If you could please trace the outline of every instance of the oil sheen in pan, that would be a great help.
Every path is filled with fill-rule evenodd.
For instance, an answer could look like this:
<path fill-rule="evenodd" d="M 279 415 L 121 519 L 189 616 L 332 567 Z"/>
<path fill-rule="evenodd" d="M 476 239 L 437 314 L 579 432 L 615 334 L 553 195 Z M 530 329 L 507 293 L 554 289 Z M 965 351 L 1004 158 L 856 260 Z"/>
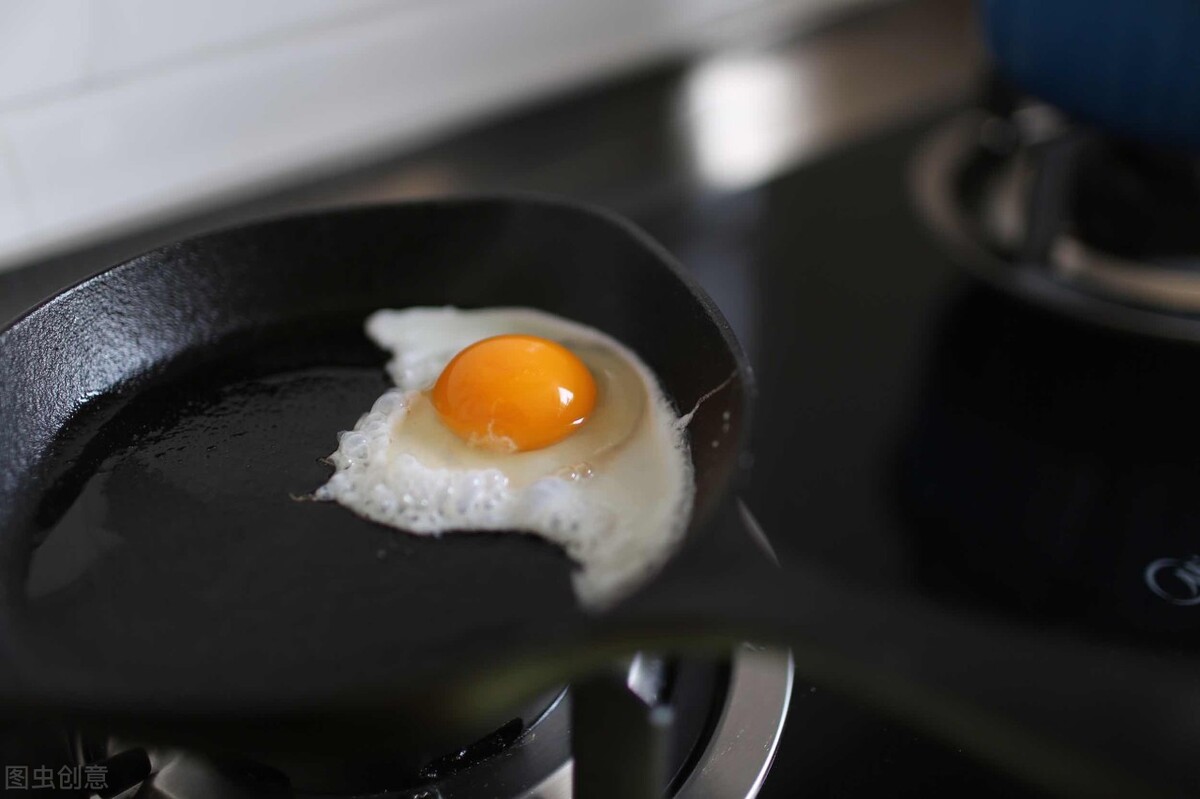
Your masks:
<path fill-rule="evenodd" d="M 444 617 L 469 617 L 482 626 L 545 612 L 547 601 L 567 614 L 572 610 L 571 563 L 559 550 L 530 536 L 461 535 L 435 539 L 402 535 L 331 504 L 295 501 L 328 478 L 330 433 L 389 388 L 378 349 L 352 327 L 323 339 L 324 352 L 294 356 L 294 338 L 285 331 L 277 343 L 256 340 L 254 350 L 235 340 L 214 354 L 213 368 L 184 368 L 131 395 L 109 395 L 91 404 L 62 432 L 52 474 L 36 520 L 20 620 L 40 645 L 93 674 L 150 685 L 170 683 L 172 670 L 189 661 L 252 679 L 245 652 L 256 652 L 269 663 L 282 650 L 316 668 L 336 668 L 349 679 L 384 665 L 339 660 L 339 652 L 361 646 L 362 638 L 393 628 L 399 621 L 451 646 L 460 634 Z"/>

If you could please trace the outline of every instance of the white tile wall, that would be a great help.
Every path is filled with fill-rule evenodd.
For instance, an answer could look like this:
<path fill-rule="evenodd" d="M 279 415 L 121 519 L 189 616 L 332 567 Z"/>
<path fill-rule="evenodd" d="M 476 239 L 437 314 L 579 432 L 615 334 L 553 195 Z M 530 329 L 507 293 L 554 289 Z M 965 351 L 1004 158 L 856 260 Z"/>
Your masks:
<path fill-rule="evenodd" d="M 827 4 L 832 0 L 703 0 L 703 15 L 684 10 L 690 0 L 203 0 L 6 0 L 0 4 L 0 269 L 43 253 L 280 180 L 307 168 L 415 141 L 468 118 L 681 45 L 723 3 L 733 7 Z"/>
<path fill-rule="evenodd" d="M 26 243 L 30 226 L 28 214 L 12 159 L 6 141 L 0 135 L 0 252 L 17 250 Z"/>
<path fill-rule="evenodd" d="M 273 38 L 287 37 L 305 29 L 369 15 L 390 12 L 413 4 L 412 0 L 203 0 L 199 2 L 181 2 L 170 0 L 93 0 L 99 8 L 92 27 L 90 67 L 94 75 L 103 78 L 189 58 L 223 48 L 244 47 L 267 43 Z"/>
<path fill-rule="evenodd" d="M 90 16 L 85 0 L 6 0 L 0 4 L 0 107 L 19 101 L 35 99 L 46 94 L 80 86 L 86 78 L 86 57 Z"/>
<path fill-rule="evenodd" d="M 570 77 L 571 69 L 593 69 L 614 45 L 611 36 L 640 28 L 633 19 L 646 7 L 638 0 L 621 0 L 587 14 L 563 14 L 555 0 L 519 0 L 502 5 L 488 0 L 461 1 L 449 6 L 430 6 L 266 48 L 232 52 L 220 58 L 201 60 L 9 114 L 3 121 L 14 158 L 29 187 L 34 237 L 49 237 L 57 231 L 103 228 L 138 214 L 221 193 L 286 173 L 290 167 L 428 129 L 432 123 L 493 105 Z M 539 25 L 495 36 L 514 9 L 539 18 Z M 458 31 L 454 47 L 429 48 L 447 26 Z M 548 74 L 546 58 L 561 66 Z"/>

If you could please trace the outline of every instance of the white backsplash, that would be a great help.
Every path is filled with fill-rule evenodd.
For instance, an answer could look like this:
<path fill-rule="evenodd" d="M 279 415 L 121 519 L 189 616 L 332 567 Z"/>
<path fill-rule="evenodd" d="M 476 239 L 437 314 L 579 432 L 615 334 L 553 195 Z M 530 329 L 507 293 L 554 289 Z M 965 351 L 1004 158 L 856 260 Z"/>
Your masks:
<path fill-rule="evenodd" d="M 295 0 L 5 0 L 0 5 L 0 268 L 122 230 L 263 188 L 316 167 L 328 167 L 413 144 L 498 109 L 712 38 L 712 28 L 740 15 L 761 25 L 861 0 Z"/>

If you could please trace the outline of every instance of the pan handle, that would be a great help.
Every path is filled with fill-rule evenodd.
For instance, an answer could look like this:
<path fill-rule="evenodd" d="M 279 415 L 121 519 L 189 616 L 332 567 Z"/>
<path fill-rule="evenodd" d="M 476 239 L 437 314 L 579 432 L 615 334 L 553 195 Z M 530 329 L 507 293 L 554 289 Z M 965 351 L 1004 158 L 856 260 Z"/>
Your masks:
<path fill-rule="evenodd" d="M 934 735 L 1019 778 L 1064 796 L 1200 796 L 1200 669 L 1183 669 L 1141 652 L 1046 633 L 979 614 L 967 617 L 917 597 L 886 592 L 851 582 L 815 564 L 790 564 L 782 570 L 733 560 L 735 572 L 716 577 L 688 569 L 669 570 L 655 584 L 616 611 L 606 623 L 607 634 L 623 645 L 669 649 L 710 642 L 719 637 L 777 642 L 792 648 L 797 673 L 910 726 Z"/>

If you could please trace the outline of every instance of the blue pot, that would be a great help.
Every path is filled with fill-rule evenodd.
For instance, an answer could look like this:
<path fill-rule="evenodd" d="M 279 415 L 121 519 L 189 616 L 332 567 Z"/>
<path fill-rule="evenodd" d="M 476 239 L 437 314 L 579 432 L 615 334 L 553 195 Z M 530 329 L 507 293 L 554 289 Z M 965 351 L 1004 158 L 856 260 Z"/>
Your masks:
<path fill-rule="evenodd" d="M 1200 150 L 1200 0 L 980 0 L 985 36 L 1002 75 L 1019 87 L 1054 104 L 1076 116 L 1124 136 L 1155 143 Z"/>

